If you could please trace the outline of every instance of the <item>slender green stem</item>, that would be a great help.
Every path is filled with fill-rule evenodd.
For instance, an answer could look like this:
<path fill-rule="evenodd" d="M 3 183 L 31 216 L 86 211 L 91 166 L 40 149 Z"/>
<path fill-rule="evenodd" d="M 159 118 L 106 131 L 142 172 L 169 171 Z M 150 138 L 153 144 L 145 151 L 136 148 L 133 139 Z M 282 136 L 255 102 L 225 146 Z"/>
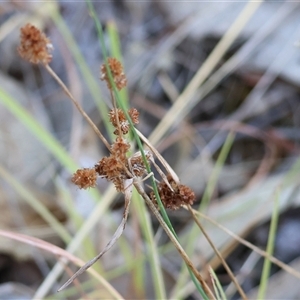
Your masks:
<path fill-rule="evenodd" d="M 157 299 L 166 299 L 166 291 L 162 274 L 159 268 L 160 266 L 158 250 L 155 244 L 154 238 L 153 237 L 154 235 L 149 214 L 146 209 L 145 204 L 140 198 L 141 196 L 136 193 L 132 196 L 135 198 L 135 203 L 138 209 L 139 213 L 138 217 L 139 217 L 140 222 L 144 235 L 149 246 L 149 253 L 150 251 L 149 259 L 151 267 L 155 276 L 153 276 L 153 281 L 157 295 L 156 294 Z"/>
<path fill-rule="evenodd" d="M 273 255 L 275 242 L 279 213 L 279 192 L 276 192 L 274 204 L 271 221 L 269 234 L 267 246 L 267 252 L 269 256 Z M 266 257 L 264 261 L 263 269 L 257 298 L 260 299 L 264 299 L 267 287 L 269 275 L 270 275 L 271 262 L 269 258 Z"/>
<path fill-rule="evenodd" d="M 215 165 L 205 190 L 199 208 L 199 212 L 206 208 L 210 200 L 217 182 L 217 180 L 223 165 L 224 165 L 226 158 L 233 143 L 234 139 L 234 134 L 230 133 L 227 138 L 222 148 Z M 198 228 L 195 223 L 190 232 L 189 237 L 189 241 L 186 247 L 186 253 L 191 254 L 194 250 L 196 238 L 198 234 Z M 185 284 L 186 278 L 186 273 L 184 269 L 182 269 L 173 293 L 172 295 L 176 297 L 176 295 L 179 291 L 181 287 Z"/>
<path fill-rule="evenodd" d="M 114 21 L 109 21 L 107 24 L 107 31 L 109 36 L 112 55 L 112 56 L 117 58 L 119 61 L 123 63 L 121 47 L 119 36 L 116 25 Z M 120 99 L 126 108 L 127 110 L 129 107 L 129 103 L 127 87 L 124 87 L 119 93 Z"/>
<path fill-rule="evenodd" d="M 119 94 L 116 88 L 107 60 L 107 53 L 105 43 L 104 41 L 102 28 L 100 23 L 96 15 L 92 4 L 90 0 L 86 0 L 89 10 L 90 14 L 94 20 L 98 33 L 100 44 L 101 49 L 102 49 L 107 71 L 108 76 L 119 106 L 121 107 L 125 114 L 128 121 L 129 121 L 133 136 L 137 144 L 142 156 L 146 169 L 149 175 L 151 173 L 151 169 L 149 164 L 146 158 L 141 141 L 137 133 L 136 133 L 134 125 L 128 113 L 124 104 L 120 99 Z M 153 174 L 150 178 L 152 187 L 162 216 L 164 221 L 178 242 L 178 238 L 162 203 L 160 198 L 155 180 Z M 205 299 L 208 298 L 195 276 L 193 272 L 191 271 L 190 266 L 187 265 L 189 272 L 194 283 L 197 289 L 202 296 L 205 296 Z"/>

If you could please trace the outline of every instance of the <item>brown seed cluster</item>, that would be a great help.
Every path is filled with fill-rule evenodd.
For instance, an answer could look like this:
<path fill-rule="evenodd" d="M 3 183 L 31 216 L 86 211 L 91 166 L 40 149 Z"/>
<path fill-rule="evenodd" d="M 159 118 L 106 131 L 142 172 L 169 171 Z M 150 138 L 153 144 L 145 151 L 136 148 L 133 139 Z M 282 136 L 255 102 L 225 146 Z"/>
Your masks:
<path fill-rule="evenodd" d="M 111 72 L 112 77 L 118 90 L 120 90 L 125 87 L 126 87 L 127 83 L 127 80 L 125 74 L 123 70 L 123 67 L 120 61 L 119 61 L 115 58 L 109 57 L 107 60 L 109 68 Z M 106 66 L 106 64 L 103 64 L 100 69 L 101 76 L 100 79 L 106 82 L 109 89 L 112 90 L 112 87 L 109 78 Z"/>
<path fill-rule="evenodd" d="M 34 26 L 30 24 L 26 24 L 25 26 L 21 28 L 20 33 L 20 44 L 18 48 L 19 53 L 22 58 L 32 63 L 36 64 L 40 63 L 45 64 L 49 64 L 52 58 L 50 52 L 53 48 L 53 47 L 49 39 L 46 37 L 44 33 Z"/>
<path fill-rule="evenodd" d="M 138 110 L 134 108 L 130 108 L 128 111 L 129 115 L 131 119 L 134 124 L 138 124 L 139 122 L 139 114 Z"/>
<path fill-rule="evenodd" d="M 141 177 L 146 174 L 147 171 L 141 154 L 142 153 L 138 152 L 128 159 L 129 168 L 130 170 L 135 176 L 140 177 Z M 145 153 L 146 158 L 149 164 L 151 161 L 152 157 L 152 153 L 149 151 L 144 151 Z"/>
<path fill-rule="evenodd" d="M 120 108 L 115 108 L 109 112 L 109 120 L 116 130 L 114 133 L 118 135 L 115 141 L 110 147 L 110 155 L 101 159 L 93 168 L 85 168 L 77 170 L 72 176 L 71 181 L 81 189 L 85 189 L 96 186 L 97 177 L 105 178 L 115 184 L 117 191 L 125 193 L 124 181 L 135 176 L 140 177 L 144 176 L 147 172 L 141 153 L 139 152 L 128 158 L 127 154 L 130 149 L 130 145 L 123 136 L 127 134 L 129 130 L 129 122 L 130 118 L 133 124 L 139 124 L 139 112 L 134 108 L 128 109 L 129 120 L 127 119 L 125 113 Z M 32 63 L 36 64 L 40 63 L 46 65 L 50 63 L 52 56 L 50 52 L 53 48 L 51 43 L 44 33 L 34 26 L 30 24 L 26 24 L 20 31 L 20 44 L 18 48 L 18 52 L 22 58 Z M 195 195 L 191 188 L 176 182 L 169 174 L 167 178 L 169 185 L 162 181 L 158 184 L 158 191 L 163 204 L 167 208 L 175 210 L 179 208 L 183 205 L 192 205 L 195 199 Z M 101 80 L 105 80 L 110 91 L 113 90 L 108 73 L 111 73 L 112 78 L 118 90 L 126 87 L 127 81 L 121 62 L 111 57 L 107 59 L 109 72 L 105 63 L 100 67 L 101 75 Z M 150 151 L 145 151 L 146 158 L 149 164 L 154 160 Z M 152 200 L 157 203 L 153 191 L 150 196 Z M 112 102 L 114 103 L 113 92 L 112 95 Z"/>
<path fill-rule="evenodd" d="M 136 153 L 132 157 L 128 159 L 126 154 L 127 154 L 130 148 L 130 144 L 123 138 L 117 137 L 116 141 L 112 144 L 111 149 L 111 153 L 109 157 L 104 157 L 91 169 L 86 169 L 88 168 L 77 170 L 74 174 L 72 178 L 72 182 L 82 189 L 86 189 L 91 187 L 95 187 L 97 176 L 105 178 L 109 181 L 113 182 L 115 186 L 117 191 L 124 192 L 124 181 L 135 176 L 142 176 L 146 173 L 146 169 L 143 161 L 140 152 Z M 146 157 L 150 164 L 152 155 L 149 151 L 145 151 Z"/>
<path fill-rule="evenodd" d="M 122 192 L 124 191 L 124 187 L 123 180 L 130 178 L 130 174 L 127 171 L 127 160 L 126 153 L 130 150 L 130 146 L 124 138 L 118 137 L 114 144 L 111 147 L 111 153 L 109 157 L 104 157 L 95 165 L 95 169 L 99 176 L 106 178 L 108 181 L 112 181 L 115 185 L 117 191 Z"/>
<path fill-rule="evenodd" d="M 175 210 L 179 209 L 182 205 L 191 205 L 194 203 L 195 199 L 195 194 L 188 186 L 176 183 L 173 178 L 169 175 L 168 174 L 167 179 L 168 181 L 173 190 L 174 191 L 171 190 L 167 184 L 163 181 L 158 184 L 158 189 L 159 195 L 164 206 L 166 208 L 170 209 Z M 154 193 L 154 192 L 151 192 L 151 198 L 155 203 L 156 201 Z"/>
<path fill-rule="evenodd" d="M 114 132 L 114 134 L 118 135 L 119 134 L 117 118 L 118 117 L 120 128 L 123 134 L 127 134 L 129 131 L 129 123 L 123 111 L 119 108 L 116 110 L 112 109 L 109 113 L 109 119 L 111 123 L 116 129 Z M 128 110 L 128 113 L 131 119 L 134 124 L 138 124 L 139 122 L 139 118 L 138 120 L 139 114 L 139 112 L 134 108 L 132 108 Z"/>
<path fill-rule="evenodd" d="M 97 176 L 98 176 L 95 170 L 93 169 L 83 168 L 85 169 L 80 169 L 76 171 L 73 175 L 71 179 L 71 181 L 81 189 L 86 189 L 91 187 L 95 187 L 96 185 Z"/>
<path fill-rule="evenodd" d="M 130 146 L 125 139 L 118 137 L 116 141 L 112 146 L 111 151 L 111 156 L 102 158 L 95 166 L 95 169 L 99 176 L 106 178 L 108 181 L 112 181 L 115 185 L 117 191 L 124 192 L 124 180 L 131 178 L 134 176 L 141 176 L 145 173 L 146 169 L 142 160 L 141 156 L 135 156 L 135 155 L 128 159 L 125 154 L 130 150 Z M 147 159 L 151 156 L 146 155 Z"/>

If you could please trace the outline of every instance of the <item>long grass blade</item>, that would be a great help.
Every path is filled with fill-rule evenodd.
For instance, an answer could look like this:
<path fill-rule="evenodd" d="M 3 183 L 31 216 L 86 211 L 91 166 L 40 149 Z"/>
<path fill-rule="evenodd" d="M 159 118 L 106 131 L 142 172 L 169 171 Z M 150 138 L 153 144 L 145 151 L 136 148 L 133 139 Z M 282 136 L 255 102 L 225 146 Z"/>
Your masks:
<path fill-rule="evenodd" d="M 109 21 L 107 24 L 107 30 L 110 42 L 111 52 L 113 57 L 117 58 L 123 64 L 122 54 L 120 40 L 116 24 L 114 21 Z M 122 103 L 124 103 L 125 108 L 127 109 L 129 108 L 129 104 L 128 93 L 127 87 L 125 87 L 119 92 L 119 96 Z"/>
<path fill-rule="evenodd" d="M 53 215 L 44 204 L 40 201 L 27 189 L 10 174 L 4 167 L 0 165 L 0 175 L 21 197 L 25 201 L 52 227 L 56 232 L 62 239 L 66 243 L 71 240 L 71 236 L 65 228 Z"/>
<path fill-rule="evenodd" d="M 229 133 L 219 155 L 205 190 L 199 208 L 199 212 L 205 208 L 206 208 L 211 198 L 217 182 L 218 177 L 227 157 L 233 143 L 234 139 L 234 133 Z M 190 231 L 189 237 L 189 241 L 185 248 L 189 256 L 193 252 L 195 240 L 197 239 L 198 232 L 198 228 L 196 224 L 194 224 Z M 176 285 L 172 294 L 173 297 L 176 297 L 176 294 L 185 283 L 186 279 L 186 273 L 184 269 L 182 269 Z"/>
<path fill-rule="evenodd" d="M 71 261 L 75 264 L 79 266 L 83 265 L 84 262 L 67 251 L 47 242 L 37 238 L 32 237 L 22 234 L 8 231 L 4 230 L 0 230 L 0 236 L 4 237 L 24 243 L 47 251 L 59 257 L 66 258 Z M 115 299 L 124 299 L 105 279 L 94 270 L 90 269 L 89 271 L 91 275 L 101 283 L 111 294 Z"/>
<path fill-rule="evenodd" d="M 150 218 L 149 213 L 146 209 L 145 203 L 141 199 L 140 195 L 135 192 L 136 196 L 135 203 L 137 207 L 140 224 L 143 234 L 144 232 L 145 239 L 148 245 L 150 255 L 149 256 L 149 261 L 152 271 L 155 276 L 152 276 L 156 294 L 157 299 L 166 299 L 166 290 L 165 286 L 164 281 L 160 267 L 160 263 L 158 250 L 154 240 L 154 235 Z"/>
<path fill-rule="evenodd" d="M 282 262 L 273 256 L 268 254 L 266 251 L 264 251 L 237 235 L 233 232 L 217 222 L 206 215 L 198 211 L 194 210 L 194 213 L 204 219 L 208 221 L 226 233 L 241 244 L 242 244 L 262 256 L 270 260 L 271 262 L 287 272 L 300 279 L 300 272 L 292 268 L 288 265 Z"/>
<path fill-rule="evenodd" d="M 125 103 L 121 101 L 119 93 L 116 88 L 115 84 L 113 80 L 111 72 L 107 62 L 107 52 L 104 41 L 102 28 L 100 23 L 96 15 L 91 1 L 87 0 L 87 4 L 91 15 L 95 23 L 98 33 L 100 44 L 105 60 L 106 67 L 109 79 L 111 84 L 119 106 L 121 107 L 125 114 L 127 119 L 129 122 L 132 130 L 133 136 L 141 152 L 144 163 L 149 174 L 151 173 L 151 169 L 147 160 L 139 137 L 136 132 L 133 124 L 131 119 L 128 114 Z M 159 202 L 159 205 L 164 216 L 170 227 L 171 224 L 160 200 L 155 180 L 151 175 L 151 180 L 154 191 Z M 155 270 L 161 272 L 161 268 L 155 268 Z M 153 276 L 162 277 L 162 274 L 158 275 L 153 274 Z M 171 227 L 173 231 L 175 230 Z M 159 263 L 159 261 L 156 262 Z"/>
<path fill-rule="evenodd" d="M 245 293 L 239 284 L 235 277 L 230 268 L 222 256 L 222 255 L 218 249 L 215 246 L 209 236 L 206 232 L 204 228 L 200 222 L 196 217 L 191 207 L 192 206 L 188 206 L 188 210 L 189 210 L 195 222 L 210 245 L 213 249 L 215 253 L 221 261 L 224 267 L 232 281 L 235 285 L 242 298 L 242 299 L 246 300 L 247 298 L 246 294 Z"/>
<path fill-rule="evenodd" d="M 227 300 L 226 294 L 225 293 L 223 289 L 219 280 L 214 271 L 211 267 L 209 267 L 209 271 L 213 280 L 212 280 L 214 288 L 215 294 L 217 295 L 217 299 L 220 300 Z"/>
<path fill-rule="evenodd" d="M 59 162 L 70 172 L 74 172 L 77 167 L 76 163 L 72 160 L 66 151 L 62 146 L 49 132 L 44 129 L 42 125 L 38 123 L 32 115 L 27 111 L 10 95 L 7 92 L 0 88 L 0 103 L 8 110 L 40 141 L 50 153 L 52 153 Z"/>
<path fill-rule="evenodd" d="M 279 215 L 279 205 L 278 207 L 279 199 L 279 192 L 276 192 L 274 204 L 271 221 L 269 234 L 268 238 L 267 249 L 266 253 L 270 256 L 273 254 L 275 242 L 277 228 Z M 267 258 L 265 258 L 261 277 L 261 281 L 259 287 L 258 295 L 258 299 L 264 299 L 267 287 L 269 275 L 270 275 L 271 261 Z"/>

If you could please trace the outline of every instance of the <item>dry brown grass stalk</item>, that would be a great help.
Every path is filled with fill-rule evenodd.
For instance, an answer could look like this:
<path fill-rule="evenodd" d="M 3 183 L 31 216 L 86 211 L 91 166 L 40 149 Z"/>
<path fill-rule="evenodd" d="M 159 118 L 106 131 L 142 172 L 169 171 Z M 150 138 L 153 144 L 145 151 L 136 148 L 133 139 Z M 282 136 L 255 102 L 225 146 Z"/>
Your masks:
<path fill-rule="evenodd" d="M 193 218 L 193 219 L 201 231 L 212 248 L 220 260 L 222 264 L 226 270 L 229 276 L 236 287 L 242 298 L 242 299 L 246 300 L 247 298 L 246 294 L 245 293 L 239 284 L 235 277 L 230 268 L 222 256 L 222 255 L 218 249 L 217 249 L 212 241 L 206 232 L 204 228 L 200 222 L 197 218 L 195 214 L 195 212 L 191 207 L 189 204 L 187 207 Z"/>
<path fill-rule="evenodd" d="M 128 216 L 133 185 L 154 214 L 184 260 L 209 297 L 214 300 L 214 296 L 203 278 L 197 270 L 161 216 L 154 203 L 157 197 L 150 198 L 146 193 L 140 183 L 140 181 L 144 175 L 153 176 L 153 174 L 147 174 L 147 169 L 140 153 L 129 156 L 130 145 L 127 141 L 125 136 L 128 132 L 129 127 L 124 112 L 117 107 L 115 96 L 113 90 L 113 84 L 119 90 L 126 86 L 127 80 L 122 66 L 120 62 L 114 58 L 108 58 L 108 63 L 101 66 L 101 79 L 105 80 L 110 91 L 112 104 L 113 108 L 110 113 L 110 121 L 116 129 L 114 132 L 117 136 L 114 142 L 110 145 L 96 126 L 73 96 L 69 90 L 52 69 L 49 65 L 52 57 L 49 53 L 50 40 L 33 25 L 27 24 L 21 31 L 21 43 L 19 49 L 20 55 L 31 62 L 42 64 L 50 74 L 62 88 L 85 119 L 110 151 L 110 156 L 102 158 L 93 168 L 86 168 L 76 171 L 73 175 L 72 182 L 81 188 L 85 188 L 95 187 L 97 176 L 103 177 L 115 184 L 116 190 L 123 193 L 125 197 L 125 207 L 122 222 L 105 248 L 96 256 L 79 269 L 59 290 L 60 291 L 71 283 L 81 274 L 87 270 L 107 252 L 115 243 L 124 231 Z M 147 152 L 146 157 L 148 164 L 153 163 L 161 175 L 162 180 L 159 184 L 158 192 L 165 206 L 172 209 L 177 209 L 183 205 L 193 203 L 195 199 L 195 194 L 190 188 L 180 183 L 177 175 L 159 153 L 156 149 L 146 142 L 148 146 L 156 155 L 167 170 L 167 175 L 161 170 L 155 162 L 151 152 Z M 135 109 L 130 109 L 128 113 L 133 124 L 138 124 L 138 111 Z M 35 34 L 24 34 L 28 28 Z M 34 46 L 34 51 L 29 47 Z M 148 139 L 143 137 L 144 142 Z"/>
<path fill-rule="evenodd" d="M 225 232 L 241 244 L 245 245 L 247 247 L 262 256 L 268 259 L 273 263 L 282 269 L 294 276 L 300 279 L 300 272 L 292 268 L 278 259 L 273 256 L 268 254 L 268 253 L 242 238 L 231 231 L 208 216 L 198 211 L 194 210 L 193 209 L 193 213 L 208 221 L 220 229 Z"/>
<path fill-rule="evenodd" d="M 57 257 L 61 258 L 63 263 L 66 263 L 66 261 L 72 261 L 76 265 L 80 266 L 84 265 L 84 261 L 71 254 L 67 251 L 59 247 L 37 238 L 22 234 L 5 230 L 0 230 L 0 236 L 8 238 L 12 240 L 15 240 L 49 252 L 54 254 Z M 88 272 L 94 276 L 110 293 L 115 299 L 123 299 L 123 297 L 100 275 L 93 269 L 89 269 Z"/>

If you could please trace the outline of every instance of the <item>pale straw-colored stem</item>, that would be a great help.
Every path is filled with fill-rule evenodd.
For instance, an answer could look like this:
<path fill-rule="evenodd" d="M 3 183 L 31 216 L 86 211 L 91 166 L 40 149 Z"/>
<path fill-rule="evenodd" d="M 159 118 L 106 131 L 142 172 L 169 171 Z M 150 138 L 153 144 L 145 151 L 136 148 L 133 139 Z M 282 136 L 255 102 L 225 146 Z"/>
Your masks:
<path fill-rule="evenodd" d="M 222 256 L 220 252 L 215 246 L 210 238 L 206 232 L 204 228 L 197 218 L 192 209 L 190 205 L 187 205 L 188 209 L 197 225 L 201 231 L 212 248 L 218 257 L 221 261 L 228 274 L 235 285 L 242 298 L 242 299 L 247 300 L 247 297 L 240 285 L 236 279 L 230 268 Z"/>
<path fill-rule="evenodd" d="M 151 151 L 157 158 L 161 163 L 167 171 L 172 177 L 176 183 L 179 183 L 179 179 L 176 173 L 168 163 L 150 142 L 139 130 L 135 128 L 135 130 L 138 135 L 144 143 L 148 146 Z M 171 189 L 172 191 L 172 188 Z"/>
<path fill-rule="evenodd" d="M 193 209 L 194 214 L 199 216 L 204 219 L 208 221 L 226 233 L 234 239 L 241 244 L 245 245 L 247 247 L 260 255 L 268 259 L 274 264 L 281 268 L 290 274 L 300 279 L 300 272 L 294 269 L 273 256 L 269 254 L 265 251 L 256 246 L 244 239 L 239 236 L 216 221 L 204 214 L 198 211 Z"/>
<path fill-rule="evenodd" d="M 50 74 L 57 82 L 62 88 L 64 91 L 74 104 L 78 110 L 86 120 L 95 132 L 105 145 L 108 149 L 110 152 L 110 145 L 106 139 L 102 134 L 94 123 L 90 118 L 85 112 L 79 103 L 73 96 L 69 90 L 66 86 L 52 69 L 49 65 L 45 65 L 46 70 L 50 73 Z"/>
<path fill-rule="evenodd" d="M 201 285 L 203 289 L 207 296 L 211 299 L 216 299 L 201 275 L 195 267 L 190 259 L 180 244 L 167 225 L 164 221 L 162 217 L 157 209 L 136 178 L 134 178 L 133 183 L 138 192 L 143 198 L 149 207 L 156 217 L 162 227 L 174 245 L 185 262 Z"/>

